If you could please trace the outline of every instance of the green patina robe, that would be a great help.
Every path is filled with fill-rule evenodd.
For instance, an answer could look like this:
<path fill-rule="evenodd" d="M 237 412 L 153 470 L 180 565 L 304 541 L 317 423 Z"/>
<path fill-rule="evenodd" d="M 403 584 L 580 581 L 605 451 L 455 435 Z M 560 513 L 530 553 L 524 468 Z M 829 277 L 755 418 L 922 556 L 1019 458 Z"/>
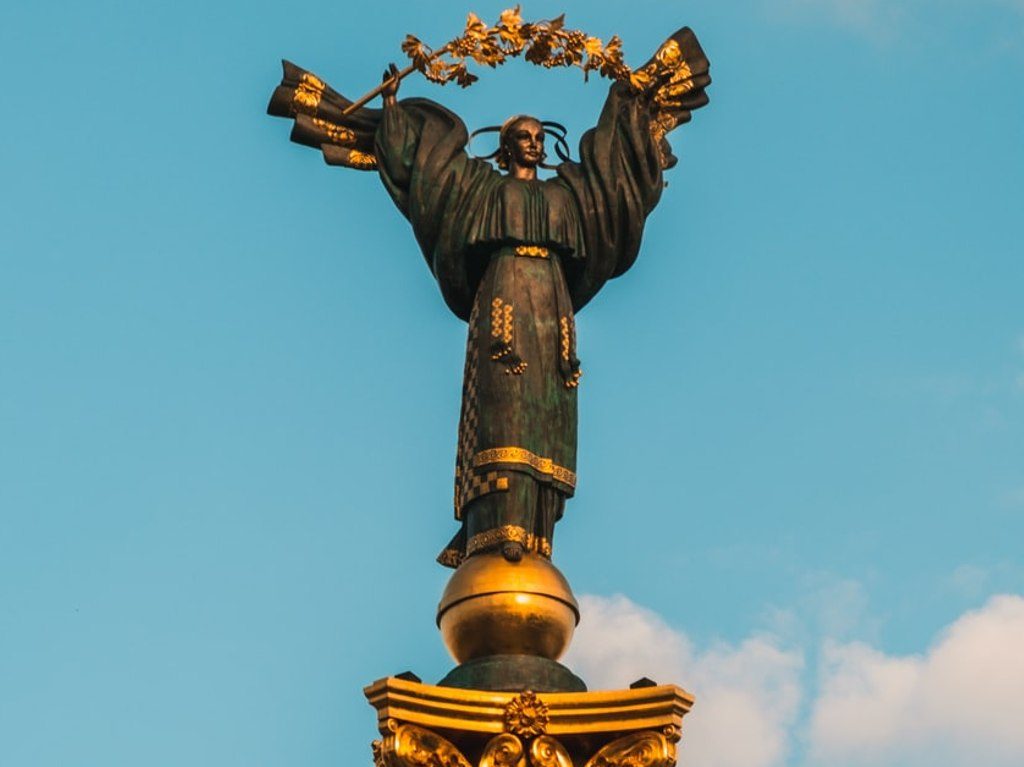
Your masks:
<path fill-rule="evenodd" d="M 707 103 L 708 64 L 693 34 L 685 28 L 668 40 L 643 70 L 651 75 L 649 88 L 637 90 L 619 82 L 612 85 L 597 126 L 582 136 L 579 161 L 560 164 L 554 179 L 529 181 L 518 180 L 467 154 L 468 132 L 459 117 L 431 100 L 412 98 L 382 110 L 361 109 L 343 116 L 347 101 L 312 74 L 285 62 L 285 77 L 270 104 L 270 113 L 295 118 L 292 140 L 322 148 L 328 163 L 376 170 L 400 211 L 409 220 L 421 250 L 449 308 L 469 324 L 455 485 L 455 516 L 463 525 L 438 560 L 455 567 L 465 556 L 513 541 L 549 557 L 554 525 L 576 485 L 577 386 L 579 378 L 574 316 L 608 281 L 629 269 L 637 257 L 645 220 L 659 200 L 663 187 L 662 169 L 676 163 L 664 133 L 690 118 L 690 111 Z"/>
<path fill-rule="evenodd" d="M 439 558 L 444 564 L 457 565 L 462 557 L 512 540 L 549 556 L 554 524 L 576 485 L 577 384 L 580 374 L 575 349 L 575 314 L 609 279 L 623 273 L 636 259 L 645 217 L 655 206 L 663 189 L 661 157 L 651 135 L 648 108 L 623 85 L 613 85 L 598 126 L 583 137 L 580 163 L 563 163 L 553 179 L 525 181 L 501 173 L 489 163 L 466 154 L 467 130 L 457 116 L 433 102 L 410 99 L 385 110 L 376 135 L 375 154 L 382 180 L 402 213 L 408 218 L 450 309 L 469 323 L 455 484 L 455 514 L 463 527 Z"/>

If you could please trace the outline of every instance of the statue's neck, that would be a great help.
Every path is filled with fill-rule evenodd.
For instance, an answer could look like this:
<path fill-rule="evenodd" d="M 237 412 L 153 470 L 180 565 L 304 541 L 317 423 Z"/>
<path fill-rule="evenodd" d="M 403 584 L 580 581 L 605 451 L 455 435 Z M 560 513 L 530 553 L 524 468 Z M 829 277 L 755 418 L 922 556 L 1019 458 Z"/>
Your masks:
<path fill-rule="evenodd" d="M 537 172 L 536 167 L 525 167 L 514 164 L 511 164 L 509 168 L 508 175 L 521 180 L 536 180 L 537 176 Z"/>

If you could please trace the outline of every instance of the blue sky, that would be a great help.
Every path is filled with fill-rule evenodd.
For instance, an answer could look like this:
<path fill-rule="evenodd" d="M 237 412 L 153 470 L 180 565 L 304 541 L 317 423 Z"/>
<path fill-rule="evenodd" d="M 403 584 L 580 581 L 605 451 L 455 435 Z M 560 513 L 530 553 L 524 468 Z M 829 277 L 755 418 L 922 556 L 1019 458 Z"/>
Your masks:
<path fill-rule="evenodd" d="M 435 681 L 451 667 L 432 622 L 446 574 L 432 559 L 455 529 L 449 508 L 465 327 L 447 312 L 407 228 L 374 175 L 325 167 L 317 152 L 287 142 L 288 125 L 262 113 L 287 56 L 353 97 L 372 87 L 407 31 L 439 44 L 458 32 L 467 9 L 492 19 L 506 4 L 444 2 L 361 8 L 313 1 L 302 6 L 267 2 L 21 3 L 0 10 L 0 52 L 10 81 L 0 151 L 0 757 L 3 765 L 330 765 L 368 760 L 374 721 L 359 688 L 376 678 L 409 669 Z M 578 2 L 524 4 L 527 19 L 557 15 L 597 36 L 621 35 L 629 62 L 639 64 L 679 25 L 693 26 L 712 61 L 711 105 L 671 137 L 680 162 L 648 227 L 639 263 L 580 314 L 580 487 L 557 532 L 555 560 L 588 606 L 571 661 L 597 685 L 628 683 L 634 671 L 690 687 L 698 697 L 683 756 L 698 767 L 934 764 L 935 734 L 957 730 L 942 757 L 954 767 L 987 743 L 989 764 L 1020 764 L 1024 745 L 1003 720 L 1007 679 L 1024 684 L 1018 645 L 1024 640 L 1024 321 L 1021 210 L 1024 199 L 1024 5 L 1003 1 Z M 523 111 L 564 122 L 576 139 L 597 118 L 606 85 L 514 61 L 463 92 L 409 79 L 401 94 L 436 97 L 475 128 Z M 915 723 L 905 739 L 858 715 L 882 699 Z M 969 700 L 975 716 L 948 721 L 927 702 L 945 696 Z M 1003 671 L 986 676 L 974 666 L 996 660 Z M 844 741 L 856 729 L 871 747 Z"/>

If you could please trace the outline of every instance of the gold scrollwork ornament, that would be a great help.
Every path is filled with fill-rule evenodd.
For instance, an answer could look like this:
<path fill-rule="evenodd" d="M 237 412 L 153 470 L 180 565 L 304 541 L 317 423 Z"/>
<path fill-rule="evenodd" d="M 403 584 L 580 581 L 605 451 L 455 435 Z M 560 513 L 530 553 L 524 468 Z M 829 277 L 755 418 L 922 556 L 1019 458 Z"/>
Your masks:
<path fill-rule="evenodd" d="M 651 731 L 645 731 L 628 735 L 611 742 L 603 747 L 586 763 L 585 767 L 674 767 L 676 763 L 676 750 L 674 744 L 662 733 Z"/>
<path fill-rule="evenodd" d="M 540 735 L 532 741 L 530 748 L 530 756 L 533 767 L 573 767 L 572 759 L 562 744 L 550 736 Z"/>
<path fill-rule="evenodd" d="M 473 767 L 457 747 L 441 736 L 428 730 L 409 724 L 398 724 L 390 720 L 387 725 L 390 732 L 382 740 L 374 742 L 374 758 L 376 767 Z"/>
<path fill-rule="evenodd" d="M 494 737 L 487 743 L 479 763 L 479 767 L 526 767 L 525 750 L 521 741 L 517 736 L 509 733 L 504 733 Z"/>

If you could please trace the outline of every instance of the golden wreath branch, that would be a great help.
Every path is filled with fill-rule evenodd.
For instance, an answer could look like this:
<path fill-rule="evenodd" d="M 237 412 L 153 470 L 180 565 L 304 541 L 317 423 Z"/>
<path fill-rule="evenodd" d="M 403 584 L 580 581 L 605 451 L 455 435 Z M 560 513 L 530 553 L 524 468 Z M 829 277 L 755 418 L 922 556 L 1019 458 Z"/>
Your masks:
<path fill-rule="evenodd" d="M 628 83 L 636 90 L 645 90 L 652 82 L 651 74 L 643 70 L 633 71 L 624 63 L 621 38 L 614 34 L 607 43 L 582 31 L 565 28 L 564 14 L 553 19 L 523 23 L 519 5 L 502 12 L 495 26 L 487 26 L 475 13 L 469 13 L 463 34 L 436 50 L 426 45 L 414 35 L 408 34 L 400 47 L 413 63 L 343 110 L 347 115 L 379 95 L 390 83 L 400 81 L 413 72 L 418 70 L 430 81 L 442 86 L 453 81 L 463 88 L 468 87 L 479 79 L 467 67 L 469 60 L 493 68 L 503 65 L 508 59 L 522 56 L 529 62 L 549 69 L 557 67 L 580 67 L 586 81 L 593 71 L 606 78 Z"/>

